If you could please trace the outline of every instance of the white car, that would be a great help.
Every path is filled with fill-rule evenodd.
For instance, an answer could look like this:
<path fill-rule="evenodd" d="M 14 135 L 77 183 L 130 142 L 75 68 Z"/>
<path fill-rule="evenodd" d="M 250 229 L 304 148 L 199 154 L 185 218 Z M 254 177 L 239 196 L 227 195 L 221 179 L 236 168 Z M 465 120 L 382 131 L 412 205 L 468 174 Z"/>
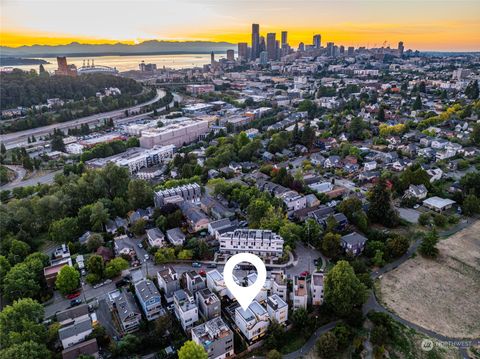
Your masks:
<path fill-rule="evenodd" d="M 149 254 L 145 254 L 144 256 L 145 260 L 149 260 L 150 256 L 149 258 Z"/>

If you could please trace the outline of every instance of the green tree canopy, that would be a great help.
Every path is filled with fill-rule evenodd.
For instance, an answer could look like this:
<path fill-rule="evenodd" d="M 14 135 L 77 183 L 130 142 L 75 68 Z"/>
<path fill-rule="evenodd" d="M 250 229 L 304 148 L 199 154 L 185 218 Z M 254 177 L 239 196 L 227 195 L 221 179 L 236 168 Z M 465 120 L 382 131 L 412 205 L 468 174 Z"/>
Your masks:
<path fill-rule="evenodd" d="M 178 352 L 178 358 L 181 359 L 208 359 L 208 355 L 204 348 L 201 346 L 190 340 L 189 340 L 182 346 Z"/>
<path fill-rule="evenodd" d="M 80 275 L 76 269 L 71 266 L 66 265 L 62 268 L 58 274 L 56 280 L 55 284 L 57 289 L 63 294 L 68 294 L 73 292 L 79 287 Z"/>

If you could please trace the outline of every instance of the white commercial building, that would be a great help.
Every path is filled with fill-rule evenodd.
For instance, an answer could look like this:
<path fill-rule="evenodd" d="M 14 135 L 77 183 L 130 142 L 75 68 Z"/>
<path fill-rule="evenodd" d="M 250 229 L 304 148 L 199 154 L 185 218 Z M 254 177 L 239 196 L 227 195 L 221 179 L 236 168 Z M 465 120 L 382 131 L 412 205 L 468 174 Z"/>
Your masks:
<path fill-rule="evenodd" d="M 260 305 L 257 301 L 253 301 L 247 309 L 248 310 L 244 310 L 240 307 L 235 309 L 235 322 L 237 326 L 242 333 L 250 342 L 258 339 L 264 336 L 268 329 L 270 322 L 270 318 L 268 313 L 265 308 Z"/>
<path fill-rule="evenodd" d="M 238 229 L 234 231 L 223 233 L 219 238 L 220 248 L 220 252 L 228 254 L 234 254 L 247 252 L 250 253 L 265 257 L 281 257 L 283 254 L 283 246 L 284 242 L 281 236 L 269 230 L 251 229 Z"/>

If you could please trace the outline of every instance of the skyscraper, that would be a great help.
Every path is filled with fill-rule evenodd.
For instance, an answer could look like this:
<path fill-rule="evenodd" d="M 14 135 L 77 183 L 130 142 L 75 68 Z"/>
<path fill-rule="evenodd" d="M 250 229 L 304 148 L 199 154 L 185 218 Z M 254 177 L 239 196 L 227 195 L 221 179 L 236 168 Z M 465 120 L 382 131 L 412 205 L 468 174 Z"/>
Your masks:
<path fill-rule="evenodd" d="M 398 48 L 399 56 L 403 56 L 404 49 L 404 45 L 403 41 L 400 41 L 398 44 Z"/>
<path fill-rule="evenodd" d="M 238 58 L 243 61 L 248 59 L 248 44 L 246 43 L 238 43 Z"/>
<path fill-rule="evenodd" d="M 354 48 L 355 47 L 352 46 L 348 47 L 348 54 L 349 56 L 353 56 L 354 54 Z"/>
<path fill-rule="evenodd" d="M 319 49 L 321 46 L 321 35 L 319 34 L 317 34 L 313 36 L 313 45 L 315 49 Z"/>
<path fill-rule="evenodd" d="M 327 56 L 332 57 L 334 56 L 334 53 L 335 49 L 334 48 L 335 46 L 333 42 L 328 42 L 327 45 Z"/>
<path fill-rule="evenodd" d="M 276 60 L 276 53 L 277 55 L 276 47 L 277 49 L 276 42 L 276 33 L 268 33 L 267 36 L 267 42 L 266 46 L 269 60 Z"/>
<path fill-rule="evenodd" d="M 234 55 L 234 51 L 233 49 L 228 49 L 230 50 L 227 50 L 226 54 L 228 62 L 229 61 L 233 61 L 235 60 Z"/>
<path fill-rule="evenodd" d="M 298 51 L 303 52 L 305 51 L 305 46 L 303 42 L 300 42 L 298 47 Z"/>
<path fill-rule="evenodd" d="M 252 45 L 251 56 L 252 60 L 254 60 L 259 57 L 260 47 L 260 35 L 259 24 L 252 24 Z"/>
<path fill-rule="evenodd" d="M 282 31 L 281 34 L 281 47 L 284 48 L 288 43 L 288 38 L 287 40 L 288 32 L 286 31 Z"/>

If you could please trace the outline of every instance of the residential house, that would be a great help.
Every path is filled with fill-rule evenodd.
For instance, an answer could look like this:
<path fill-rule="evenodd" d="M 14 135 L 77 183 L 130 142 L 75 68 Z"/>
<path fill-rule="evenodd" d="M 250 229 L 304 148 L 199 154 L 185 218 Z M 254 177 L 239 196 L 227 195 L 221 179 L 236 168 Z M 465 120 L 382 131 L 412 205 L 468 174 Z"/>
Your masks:
<path fill-rule="evenodd" d="M 234 333 L 223 320 L 221 317 L 216 317 L 191 329 L 192 340 L 196 343 L 204 348 L 207 353 L 209 359 L 223 359 L 235 356 L 234 355 Z"/>
<path fill-rule="evenodd" d="M 190 293 L 194 293 L 202 289 L 206 288 L 206 283 L 205 279 L 201 276 L 200 276 L 196 271 L 192 270 L 184 273 L 186 286 Z"/>
<path fill-rule="evenodd" d="M 272 270 L 270 274 L 271 280 L 271 294 L 273 294 L 277 295 L 282 299 L 285 301 L 287 300 L 287 278 L 283 270 Z"/>
<path fill-rule="evenodd" d="M 426 198 L 428 191 L 426 187 L 422 184 L 418 185 L 415 185 L 411 184 L 404 194 L 404 197 L 411 198 L 415 198 L 419 200 Z"/>
<path fill-rule="evenodd" d="M 185 235 L 180 228 L 177 227 L 172 229 L 167 230 L 166 234 L 169 241 L 173 246 L 182 246 L 185 240 Z"/>
<path fill-rule="evenodd" d="M 221 303 L 219 298 L 208 288 L 205 288 L 200 290 L 195 293 L 196 299 L 196 303 L 199 310 L 199 313 L 204 320 L 212 319 L 221 315 Z"/>
<path fill-rule="evenodd" d="M 363 252 L 364 247 L 367 240 L 367 238 L 363 236 L 356 232 L 355 232 L 348 234 L 341 237 L 341 244 L 345 251 L 350 253 L 356 256 Z"/>
<path fill-rule="evenodd" d="M 323 273 L 315 272 L 311 275 L 311 284 L 310 289 L 311 291 L 312 305 L 320 305 L 323 303 L 324 283 L 324 277 Z"/>
<path fill-rule="evenodd" d="M 61 327 L 58 332 L 58 335 L 64 349 L 71 347 L 76 344 L 81 342 L 85 340 L 87 336 L 91 334 L 93 330 L 91 318 L 88 316 L 81 316 L 83 317 L 76 318 L 67 325 Z"/>
<path fill-rule="evenodd" d="M 118 296 L 114 298 L 113 307 L 116 312 L 118 316 L 119 322 L 121 326 L 124 333 L 130 333 L 135 331 L 139 329 L 141 318 L 142 318 L 141 313 L 137 305 L 134 297 L 132 293 L 128 292 L 123 292 Z"/>
<path fill-rule="evenodd" d="M 154 247 L 158 248 L 163 247 L 165 239 L 165 235 L 162 233 L 160 229 L 156 228 L 146 229 L 147 241 L 150 247 Z"/>
<path fill-rule="evenodd" d="M 308 295 L 307 286 L 307 282 L 304 277 L 294 276 L 293 290 L 291 294 L 291 299 L 293 303 L 293 309 L 296 310 L 302 308 L 307 310 Z"/>
<path fill-rule="evenodd" d="M 195 233 L 208 228 L 209 220 L 207 216 L 194 204 L 190 202 L 183 202 L 180 206 L 182 213 L 185 217 L 191 231 Z"/>
<path fill-rule="evenodd" d="M 99 358 L 99 350 L 96 338 L 95 338 L 82 342 L 81 342 L 66 349 L 62 351 L 62 359 L 75 359 L 83 355 L 83 356 L 95 358 Z"/>
<path fill-rule="evenodd" d="M 260 291 L 258 293 L 255 298 L 256 302 L 262 303 L 266 301 L 267 300 L 269 281 L 267 280 Z M 248 286 L 252 286 L 257 280 L 257 274 L 258 273 L 254 272 L 247 275 L 247 284 Z"/>
<path fill-rule="evenodd" d="M 174 268 L 170 266 L 168 266 L 163 269 L 157 272 L 157 282 L 159 287 L 162 291 L 168 304 L 173 302 L 173 293 L 180 289 L 180 284 L 179 280 L 178 275 Z"/>
<path fill-rule="evenodd" d="M 216 269 L 215 269 L 208 271 L 206 274 L 206 280 L 207 286 L 212 292 L 217 294 L 220 298 L 223 298 L 226 294 L 227 296 L 227 290 L 224 279 L 223 274 L 222 274 Z"/>
<path fill-rule="evenodd" d="M 266 307 L 271 320 L 274 320 L 280 324 L 285 324 L 288 319 L 288 306 L 286 302 L 282 298 L 276 294 L 272 294 L 272 295 L 268 297 Z"/>
<path fill-rule="evenodd" d="M 150 321 L 159 318 L 164 312 L 161 305 L 161 299 L 160 294 L 155 285 L 150 279 L 144 279 L 139 281 L 134 284 L 135 288 L 135 292 L 144 314 L 149 322 Z"/>
<path fill-rule="evenodd" d="M 185 332 L 189 333 L 189 331 L 198 320 L 198 308 L 190 292 L 181 289 L 174 292 L 174 308 L 175 314 Z"/>
<path fill-rule="evenodd" d="M 452 200 L 435 196 L 427 199 L 422 202 L 424 206 L 437 212 L 442 212 L 446 210 L 451 208 L 456 202 Z"/>
<path fill-rule="evenodd" d="M 245 311 L 240 307 L 235 308 L 235 323 L 241 332 L 249 342 L 255 341 L 265 335 L 268 329 L 270 321 L 269 320 L 270 318 L 265 308 L 261 306 L 255 299 Z"/>
<path fill-rule="evenodd" d="M 428 168 L 427 173 L 430 177 L 430 183 L 432 183 L 436 181 L 441 179 L 443 175 L 443 171 L 439 168 L 432 168 L 434 169 L 429 169 Z"/>

